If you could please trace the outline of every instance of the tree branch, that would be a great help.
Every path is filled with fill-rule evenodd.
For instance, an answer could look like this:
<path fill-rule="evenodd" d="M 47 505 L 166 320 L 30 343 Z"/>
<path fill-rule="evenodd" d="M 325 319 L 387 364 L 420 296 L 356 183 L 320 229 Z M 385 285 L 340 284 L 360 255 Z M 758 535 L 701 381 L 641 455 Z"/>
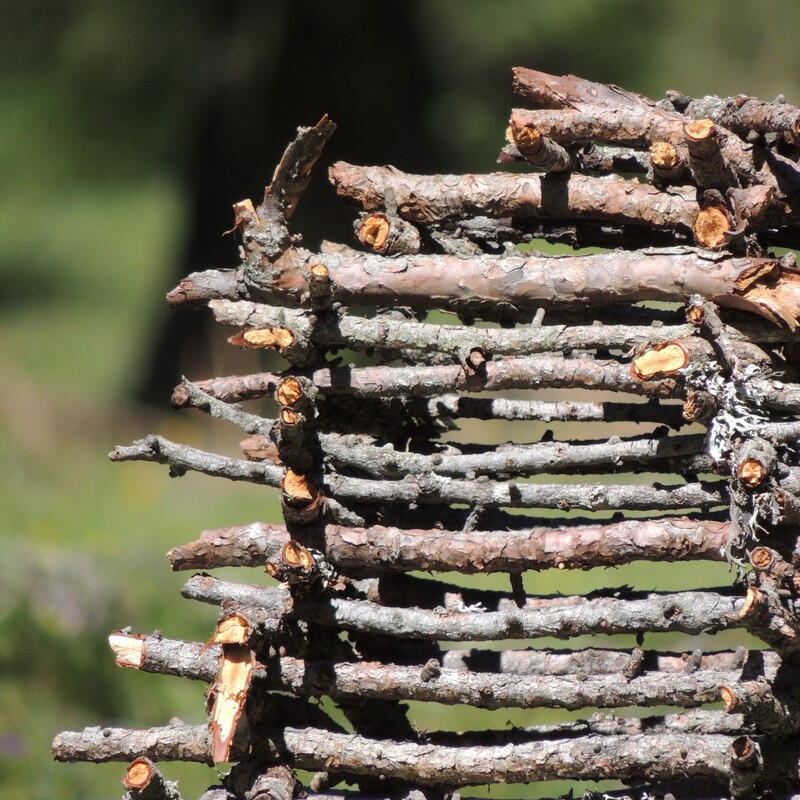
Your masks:
<path fill-rule="evenodd" d="M 699 559 L 721 562 L 730 527 L 727 522 L 678 517 L 660 519 L 554 526 L 539 526 L 510 531 L 450 531 L 403 529 L 392 527 L 351 528 L 332 524 L 310 534 L 308 543 L 323 550 L 328 561 L 347 574 L 378 575 L 388 570 L 403 571 L 419 570 L 470 573 L 513 572 L 556 567 L 573 569 L 617 565 L 637 560 L 656 561 Z M 292 535 L 285 525 L 254 524 L 204 531 L 199 540 L 173 549 L 167 554 L 174 570 L 219 568 L 225 566 L 260 566 L 275 558 Z"/>
<path fill-rule="evenodd" d="M 562 598 L 545 606 L 493 612 L 463 611 L 450 610 L 444 613 L 416 608 L 392 608 L 365 601 L 333 598 L 292 600 L 285 590 L 229 583 L 204 575 L 196 575 L 184 585 L 182 592 L 185 597 L 216 604 L 228 601 L 248 607 L 246 612 L 255 618 L 311 619 L 319 624 L 368 633 L 404 638 L 450 641 L 489 641 L 550 636 L 565 638 L 591 633 L 634 633 L 653 631 L 677 631 L 696 634 L 741 626 L 742 622 L 737 615 L 742 605 L 741 598 L 726 596 L 712 591 L 671 594 L 651 593 L 637 600 Z"/>

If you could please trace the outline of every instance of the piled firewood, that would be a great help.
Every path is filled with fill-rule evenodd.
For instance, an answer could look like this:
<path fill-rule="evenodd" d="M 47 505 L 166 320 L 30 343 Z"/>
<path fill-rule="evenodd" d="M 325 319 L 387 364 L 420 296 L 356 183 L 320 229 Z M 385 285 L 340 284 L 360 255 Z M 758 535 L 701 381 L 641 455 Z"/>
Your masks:
<path fill-rule="evenodd" d="M 329 174 L 339 196 L 360 208 L 354 231 L 362 249 L 329 243 L 310 253 L 288 224 L 334 124 L 325 117 L 290 143 L 261 204 L 235 204 L 242 266 L 190 275 L 167 296 L 174 308 L 208 305 L 218 323 L 235 328 L 232 345 L 276 350 L 292 365 L 286 371 L 182 382 L 171 399 L 175 408 L 195 408 L 244 430 L 243 458 L 225 457 L 152 436 L 112 451 L 111 460 L 165 463 L 175 477 L 191 471 L 280 488 L 284 524 L 256 523 L 209 531 L 168 553 L 173 570 L 260 567 L 279 582 L 232 583 L 201 572 L 188 579 L 182 595 L 221 607 L 209 644 L 116 632 L 109 639 L 119 665 L 207 682 L 209 724 L 130 730 L 103 727 L 59 734 L 53 748 L 60 761 L 129 761 L 124 781 L 130 798 L 178 798 L 152 762 L 182 760 L 235 766 L 204 799 L 289 798 L 301 791 L 327 799 L 338 782 L 356 784 L 360 795 L 442 797 L 458 787 L 507 782 L 616 779 L 632 787 L 614 795 L 687 798 L 785 796 L 800 792 L 800 619 L 796 613 L 800 476 L 800 391 L 795 334 L 800 318 L 800 277 L 793 255 L 773 252 L 800 243 L 800 109 L 747 97 L 690 99 L 674 92 L 658 103 L 611 86 L 517 68 L 514 88 L 537 108 L 513 111 L 500 163 L 522 162 L 523 171 L 477 175 L 410 176 L 394 168 L 334 164 Z M 678 592 L 636 592 L 625 586 L 581 596 L 529 596 L 522 573 L 556 567 L 565 570 L 682 560 L 728 563 L 728 584 Z M 593 713 L 586 721 L 459 733 L 418 730 L 402 700 L 484 708 L 627 709 L 629 714 Z M 478 445 L 450 436 L 461 419 L 593 423 L 588 437 Z M 766 649 L 664 652 L 642 648 L 645 633 L 713 634 L 730 628 L 759 638 Z M 510 591 L 460 587 L 409 572 L 507 573 Z M 591 649 L 489 649 L 484 643 L 596 636 Z M 571 256 L 542 254 L 531 248 L 540 240 L 603 250 Z M 280 407 L 274 420 L 243 409 L 238 402 L 273 396 Z M 599 647 L 610 634 L 633 634 L 641 645 L 626 650 Z M 311 700 L 323 695 L 343 712 L 344 725 Z M 641 424 L 639 435 L 611 435 L 620 422 Z M 359 367 L 331 357 L 340 349 L 358 352 Z M 526 394 L 530 389 L 563 389 L 561 400 Z M 588 476 L 578 484 L 530 476 Z M 307 788 L 298 784 L 297 769 L 314 773 Z M 631 716 L 631 709 L 656 708 L 659 716 Z M 605 392 L 593 402 L 573 389 Z M 447 642 L 474 642 L 472 649 L 449 649 Z"/>

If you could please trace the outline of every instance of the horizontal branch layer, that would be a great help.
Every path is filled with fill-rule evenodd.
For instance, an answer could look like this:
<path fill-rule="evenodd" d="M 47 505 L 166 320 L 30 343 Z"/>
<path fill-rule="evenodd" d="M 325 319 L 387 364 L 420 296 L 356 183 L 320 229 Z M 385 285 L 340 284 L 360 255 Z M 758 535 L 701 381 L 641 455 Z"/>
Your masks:
<path fill-rule="evenodd" d="M 730 530 L 730 523 L 708 520 L 671 517 L 660 519 L 640 519 L 590 525 L 541 526 L 511 531 L 452 531 L 404 529 L 393 527 L 352 528 L 328 524 L 323 531 L 310 532 L 309 542 L 322 549 L 327 560 L 346 574 L 379 574 L 387 570 L 457 571 L 466 574 L 480 572 L 515 572 L 556 567 L 579 568 L 618 565 L 636 560 L 663 561 L 698 559 L 722 561 Z M 219 568 L 225 566 L 259 566 L 276 557 L 292 536 L 284 525 L 254 524 L 205 531 L 197 541 L 171 549 L 168 556 L 174 570 Z"/>
<path fill-rule="evenodd" d="M 333 300 L 349 305 L 410 306 L 416 308 L 443 308 L 495 318 L 530 319 L 540 306 L 585 306 L 649 300 L 686 301 L 695 293 L 713 302 L 754 312 L 794 328 L 799 280 L 787 265 L 771 259 L 736 258 L 725 253 L 679 248 L 615 251 L 585 256 L 478 256 L 468 259 L 445 255 L 398 256 L 390 259 L 370 253 L 314 253 L 291 247 L 274 264 L 262 265 L 254 252 L 241 274 L 254 298 L 286 305 L 305 305 L 309 294 L 310 265 L 323 265 L 333 281 Z M 180 285 L 167 296 L 172 305 L 181 306 L 184 292 Z M 235 284 L 237 276 L 232 272 L 228 278 Z M 210 291 L 206 300 L 220 296 Z M 460 275 L 457 284 L 451 279 L 454 274 Z M 186 280 L 200 280 L 197 274 Z"/>
<path fill-rule="evenodd" d="M 733 651 L 678 653 L 664 653 L 652 651 L 587 648 L 583 650 L 502 650 L 452 649 L 438 652 L 438 659 L 444 669 L 451 673 L 547 677 L 560 676 L 585 677 L 616 676 L 618 684 L 622 683 L 621 675 L 630 680 L 645 671 L 649 674 L 692 675 L 698 672 L 720 675 L 732 672 L 741 677 L 763 676 L 772 682 L 781 663 L 777 654 L 771 651 L 755 650 L 748 651 L 743 647 Z M 168 639 L 159 634 L 139 635 L 116 632 L 109 635 L 109 643 L 115 655 L 118 666 L 213 683 L 219 673 L 220 646 Z M 266 680 L 268 673 L 264 665 L 256 665 L 253 672 L 254 680 Z M 731 713 L 741 709 L 731 708 L 726 719 L 735 722 Z M 290 658 L 286 663 L 290 668 L 295 662 Z"/>
<path fill-rule="evenodd" d="M 638 600 L 622 600 L 615 598 L 587 599 L 581 598 L 570 605 L 568 598 L 546 606 L 494 612 L 462 611 L 449 610 L 444 613 L 415 608 L 391 608 L 370 602 L 335 598 L 292 600 L 287 591 L 229 583 L 204 575 L 196 575 L 184 585 L 182 592 L 185 597 L 216 604 L 228 601 L 259 610 L 271 618 L 308 619 L 323 625 L 363 632 L 405 638 L 451 641 L 489 641 L 550 636 L 564 638 L 592 633 L 642 633 L 650 631 L 678 631 L 695 634 L 743 626 L 737 614 L 743 599 L 712 592 L 687 592 L 680 594 L 650 594 Z"/>
<path fill-rule="evenodd" d="M 721 735 L 699 736 L 679 733 L 625 736 L 585 736 L 570 740 L 543 740 L 525 744 L 488 747 L 454 747 L 372 740 L 353 734 L 339 734 L 324 730 L 287 727 L 273 733 L 265 731 L 252 742 L 254 754 L 279 762 L 288 758 L 295 768 L 361 774 L 378 774 L 426 785 L 453 786 L 563 779 L 599 780 L 612 776 L 623 781 L 646 780 L 668 780 L 680 777 L 700 776 L 723 781 L 727 779 L 727 755 L 732 739 Z M 210 763 L 211 744 L 207 726 L 178 725 L 141 731 L 109 728 L 88 728 L 81 732 L 65 732 L 56 737 L 53 747 L 57 761 L 125 761 L 143 755 L 153 760 L 180 760 Z"/>
<path fill-rule="evenodd" d="M 709 509 L 726 504 L 728 496 L 726 485 L 723 481 L 712 483 L 698 482 L 668 487 L 646 484 L 533 484 L 513 482 L 458 480 L 434 474 L 409 475 L 403 480 L 384 480 L 357 478 L 336 474 L 326 474 L 319 477 L 319 485 L 325 495 L 339 500 L 365 503 L 424 504 L 478 504 L 486 508 L 500 507 L 605 510 L 631 509 L 650 510 Z M 159 436 L 152 435 L 127 447 L 119 446 L 108 455 L 112 461 L 147 461 L 169 465 L 174 477 L 191 470 L 215 477 L 223 477 L 277 487 L 282 485 L 286 474 L 283 469 L 270 463 L 228 458 L 171 442 Z"/>
<path fill-rule="evenodd" d="M 666 705 L 689 708 L 720 700 L 720 686 L 738 684 L 738 670 L 714 670 L 647 672 L 622 678 L 617 674 L 574 674 L 564 676 L 482 672 L 472 672 L 435 665 L 426 673 L 427 667 L 394 665 L 367 661 L 351 663 L 327 660 L 317 661 L 283 657 L 254 670 L 253 679 L 266 687 L 302 695 L 329 696 L 335 699 L 353 697 L 372 699 L 410 700 L 443 704 L 465 704 L 484 709 L 542 707 L 571 709 Z M 141 669 L 206 681 L 217 679 L 218 661 L 205 657 L 201 643 L 161 640 L 151 637 L 144 640 L 130 637 L 128 641 L 140 641 L 142 646 Z"/>

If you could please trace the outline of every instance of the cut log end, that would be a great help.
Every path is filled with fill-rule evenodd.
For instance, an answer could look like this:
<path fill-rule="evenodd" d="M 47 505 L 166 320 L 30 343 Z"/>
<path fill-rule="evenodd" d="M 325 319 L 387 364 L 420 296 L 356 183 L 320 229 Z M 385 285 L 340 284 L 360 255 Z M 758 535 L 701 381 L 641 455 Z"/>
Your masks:
<path fill-rule="evenodd" d="M 634 379 L 643 381 L 675 374 L 688 365 L 691 359 L 687 350 L 677 342 L 667 342 L 643 353 L 634 359 L 631 368 L 631 373 Z"/>
<path fill-rule="evenodd" d="M 109 645 L 114 653 L 117 666 L 128 668 L 140 669 L 145 660 L 145 645 L 144 638 L 136 635 L 126 634 L 120 631 L 114 631 L 108 638 Z"/>
<path fill-rule="evenodd" d="M 713 140 L 716 136 L 716 127 L 711 119 L 702 119 L 689 122 L 684 126 L 684 132 L 688 141 L 693 142 L 704 142 L 709 140 Z"/>
<path fill-rule="evenodd" d="M 304 396 L 302 384 L 295 377 L 288 377 L 279 384 L 276 390 L 275 397 L 278 403 L 283 406 L 292 406 L 299 402 Z"/>
<path fill-rule="evenodd" d="M 720 695 L 725 707 L 725 711 L 728 713 L 734 713 L 737 705 L 737 699 L 734 690 L 727 686 L 720 686 Z"/>
<path fill-rule="evenodd" d="M 761 546 L 753 549 L 750 555 L 751 564 L 760 571 L 765 571 L 770 569 L 775 563 L 775 552 L 770 548 Z"/>
<path fill-rule="evenodd" d="M 310 551 L 298 542 L 292 540 L 286 543 L 283 547 L 281 553 L 281 560 L 289 569 L 297 569 L 307 571 L 313 569 L 314 565 L 314 560 Z"/>
<path fill-rule="evenodd" d="M 251 632 L 250 625 L 246 618 L 238 614 L 231 614 L 223 617 L 217 624 L 214 634 L 209 642 L 209 645 L 218 644 L 228 644 L 245 645 L 249 640 Z"/>
<path fill-rule="evenodd" d="M 700 211 L 693 222 L 692 229 L 695 240 L 699 245 L 708 249 L 715 249 L 723 246 L 728 243 L 726 236 L 732 229 L 730 218 L 727 212 L 723 207 L 711 206 Z"/>
<path fill-rule="evenodd" d="M 651 163 L 655 169 L 660 171 L 669 172 L 675 169 L 681 161 L 679 153 L 675 146 L 667 142 L 655 142 L 650 149 L 649 155 Z"/>
<path fill-rule="evenodd" d="M 279 327 L 266 327 L 268 328 L 247 330 L 228 338 L 229 343 L 237 346 L 255 349 L 274 349 L 282 351 L 291 346 L 295 340 L 294 335 L 290 329 Z"/>
<path fill-rule="evenodd" d="M 153 763 L 149 759 L 143 758 L 138 758 L 129 764 L 122 782 L 125 788 L 129 790 L 141 790 L 148 786 L 154 774 L 155 770 Z"/>
<path fill-rule="evenodd" d="M 527 156 L 536 155 L 542 149 L 543 143 L 543 135 L 534 124 L 527 124 L 520 126 L 512 121 L 507 133 L 507 138 L 510 143 L 514 144 L 523 156 Z"/>
<path fill-rule="evenodd" d="M 390 222 L 384 214 L 376 213 L 365 218 L 358 229 L 357 236 L 358 240 L 365 246 L 377 252 L 382 252 L 386 244 L 390 231 Z"/>
<path fill-rule="evenodd" d="M 279 416 L 281 424 L 286 426 L 293 427 L 302 424 L 302 416 L 291 409 L 287 407 L 282 407 L 279 412 Z"/>
<path fill-rule="evenodd" d="M 768 469 L 764 464 L 757 460 L 753 459 L 746 459 L 738 465 L 737 472 L 738 478 L 747 489 L 757 489 L 764 481 L 768 474 Z"/>

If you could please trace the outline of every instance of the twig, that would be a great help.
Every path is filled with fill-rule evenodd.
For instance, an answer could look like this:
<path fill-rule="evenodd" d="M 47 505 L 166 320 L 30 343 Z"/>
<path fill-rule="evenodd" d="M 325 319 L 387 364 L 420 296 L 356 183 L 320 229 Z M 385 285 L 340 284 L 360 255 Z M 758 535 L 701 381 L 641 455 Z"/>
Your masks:
<path fill-rule="evenodd" d="M 487 508 L 498 507 L 604 510 L 629 509 L 648 510 L 708 509 L 726 504 L 728 495 L 723 483 L 690 483 L 669 488 L 649 485 L 579 484 L 533 484 L 505 482 L 459 480 L 434 474 L 410 475 L 404 480 L 389 481 L 355 478 L 338 474 L 327 474 L 320 477 L 319 484 L 326 496 L 369 504 L 377 503 L 422 504 L 479 503 Z M 112 461 L 147 461 L 169 465 L 172 477 L 195 471 L 211 476 L 281 487 L 289 474 L 273 464 L 228 458 L 171 442 L 159 436 L 152 435 L 127 447 L 119 446 L 108 455 Z"/>

